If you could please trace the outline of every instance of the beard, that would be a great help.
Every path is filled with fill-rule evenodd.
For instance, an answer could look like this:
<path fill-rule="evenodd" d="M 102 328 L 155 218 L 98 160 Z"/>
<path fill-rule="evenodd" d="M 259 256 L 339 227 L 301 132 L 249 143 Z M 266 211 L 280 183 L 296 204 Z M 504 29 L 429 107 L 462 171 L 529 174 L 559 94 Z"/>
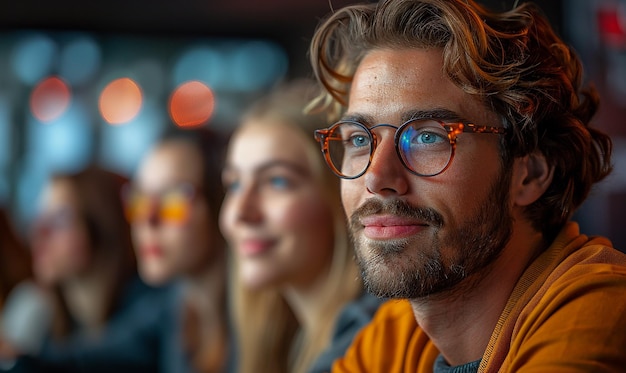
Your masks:
<path fill-rule="evenodd" d="M 472 286 L 498 257 L 511 236 L 513 223 L 509 208 L 508 199 L 510 180 L 510 175 L 502 171 L 476 210 L 463 222 L 456 226 L 449 226 L 444 220 L 443 216 L 434 209 L 413 206 L 399 199 L 387 200 L 369 199 L 352 214 L 350 221 L 350 231 L 365 288 L 371 293 L 382 298 L 401 298 L 416 299 L 439 294 L 462 291 Z M 428 224 L 430 228 L 420 233 L 420 237 L 412 237 L 388 241 L 372 241 L 358 235 L 363 229 L 360 218 L 374 214 L 388 214 L 418 220 Z M 471 277 L 474 281 L 464 281 Z"/>

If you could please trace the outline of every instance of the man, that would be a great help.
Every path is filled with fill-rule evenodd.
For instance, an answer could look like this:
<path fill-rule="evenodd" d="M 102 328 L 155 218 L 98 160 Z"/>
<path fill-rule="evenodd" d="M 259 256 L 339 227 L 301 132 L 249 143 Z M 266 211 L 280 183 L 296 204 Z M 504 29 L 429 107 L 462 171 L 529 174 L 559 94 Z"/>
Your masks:
<path fill-rule="evenodd" d="M 504 14 L 494 14 L 470 0 L 383 0 L 376 4 L 354 5 L 334 12 L 315 32 L 310 52 L 314 72 L 328 94 L 319 100 L 331 113 L 342 115 L 339 123 L 315 133 L 329 166 L 342 179 L 342 197 L 356 247 L 356 254 L 366 285 L 373 294 L 394 299 L 383 305 L 374 319 L 356 338 L 345 357 L 335 362 L 332 371 L 419 372 L 571 372 L 624 371 L 626 367 L 626 259 L 607 239 L 582 235 L 570 217 L 587 196 L 592 186 L 610 173 L 611 140 L 588 124 L 598 105 L 596 92 L 581 90 L 581 66 L 577 57 L 557 36 L 536 7 L 526 3 Z"/>

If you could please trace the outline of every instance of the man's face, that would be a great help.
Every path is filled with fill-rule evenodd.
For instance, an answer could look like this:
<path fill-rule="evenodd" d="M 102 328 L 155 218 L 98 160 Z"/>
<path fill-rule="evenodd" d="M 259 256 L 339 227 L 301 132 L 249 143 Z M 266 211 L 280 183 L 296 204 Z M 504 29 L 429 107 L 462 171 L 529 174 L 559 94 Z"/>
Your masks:
<path fill-rule="evenodd" d="M 367 173 L 357 179 L 341 181 L 343 204 L 350 222 L 357 255 L 366 285 L 372 293 L 387 297 L 418 298 L 457 288 L 467 278 L 478 280 L 500 253 L 510 236 L 512 226 L 509 197 L 509 173 L 502 172 L 497 135 L 465 133 L 458 135 L 454 158 L 447 171 L 432 177 L 418 177 L 403 166 L 394 147 L 394 128 L 380 127 L 374 130 L 379 140 Z M 441 50 L 400 50 L 381 49 L 370 52 L 359 65 L 352 84 L 346 117 L 359 120 L 369 127 L 382 123 L 400 126 L 409 114 L 421 111 L 452 112 L 456 118 L 436 118 L 445 121 L 462 119 L 481 125 L 499 126 L 499 118 L 476 99 L 464 92 L 443 75 Z"/>

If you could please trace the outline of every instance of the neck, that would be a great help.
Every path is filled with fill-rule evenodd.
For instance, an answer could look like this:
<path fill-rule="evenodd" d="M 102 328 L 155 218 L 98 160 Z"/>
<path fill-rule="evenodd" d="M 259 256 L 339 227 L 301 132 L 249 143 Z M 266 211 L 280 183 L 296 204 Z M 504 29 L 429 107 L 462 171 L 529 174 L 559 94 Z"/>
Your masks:
<path fill-rule="evenodd" d="M 219 258 L 215 258 L 203 269 L 183 279 L 185 298 L 185 302 L 192 307 L 197 310 L 203 320 L 203 324 L 221 322 L 218 318 L 221 318 L 223 313 L 222 309 L 225 301 L 226 285 L 226 261 Z"/>
<path fill-rule="evenodd" d="M 541 234 L 526 228 L 525 232 L 514 235 L 496 261 L 482 273 L 478 274 L 480 280 L 470 277 L 464 281 L 462 294 L 456 293 L 452 296 L 443 295 L 411 300 L 416 321 L 437 347 L 449 364 L 453 366 L 465 364 L 480 359 L 483 355 L 496 325 L 517 282 L 527 267 L 536 256 L 537 251 L 542 245 Z"/>
<path fill-rule="evenodd" d="M 337 311 L 341 305 L 336 303 L 330 304 L 321 300 L 327 298 L 327 284 L 329 280 L 328 272 L 330 263 L 327 268 L 306 284 L 301 283 L 297 284 L 290 284 L 282 289 L 282 293 L 304 331 L 304 335 L 308 335 L 311 330 L 319 329 L 321 320 L 328 315 L 328 312 Z"/>
<path fill-rule="evenodd" d="M 110 295 L 108 269 L 100 268 L 92 268 L 84 275 L 78 276 L 63 283 L 61 287 L 61 292 L 71 315 L 76 322 L 88 333 L 96 333 L 103 325 Z"/>

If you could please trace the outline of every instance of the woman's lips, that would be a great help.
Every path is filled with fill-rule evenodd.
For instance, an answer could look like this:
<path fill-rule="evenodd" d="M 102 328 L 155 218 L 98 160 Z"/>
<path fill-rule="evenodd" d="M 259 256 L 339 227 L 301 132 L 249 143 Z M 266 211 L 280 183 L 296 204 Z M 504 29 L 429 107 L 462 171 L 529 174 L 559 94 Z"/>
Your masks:
<path fill-rule="evenodd" d="M 239 252 L 245 256 L 253 256 L 260 255 L 270 250 L 275 244 L 276 240 L 264 239 L 245 239 L 239 246 Z"/>
<path fill-rule="evenodd" d="M 403 238 L 411 236 L 423 231 L 429 225 L 422 221 L 389 215 L 374 215 L 361 218 L 360 220 L 363 227 L 363 234 L 368 238 L 376 240 L 387 240 Z"/>
<path fill-rule="evenodd" d="M 162 249 L 159 246 L 155 245 L 147 245 L 142 247 L 140 251 L 143 258 L 158 258 L 162 257 L 164 253 Z"/>

